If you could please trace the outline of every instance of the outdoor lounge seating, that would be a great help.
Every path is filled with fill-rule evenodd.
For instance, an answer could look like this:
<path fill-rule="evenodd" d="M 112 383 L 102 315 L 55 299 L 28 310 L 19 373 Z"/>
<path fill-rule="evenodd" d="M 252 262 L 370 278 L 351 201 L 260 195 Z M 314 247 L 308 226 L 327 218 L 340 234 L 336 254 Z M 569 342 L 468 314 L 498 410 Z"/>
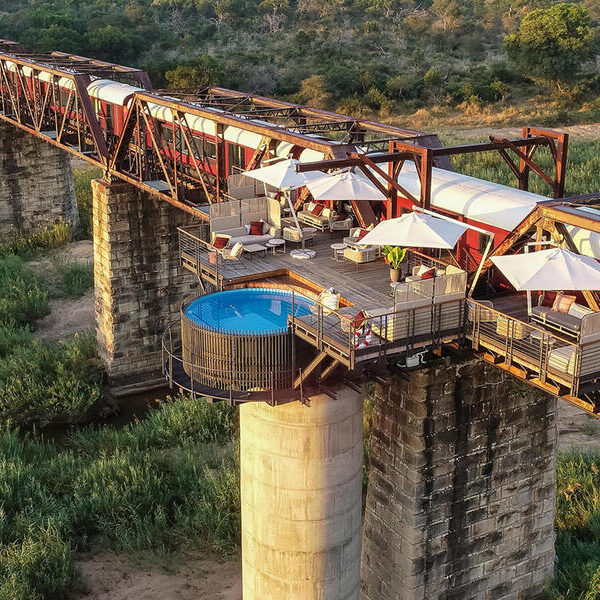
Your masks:
<path fill-rule="evenodd" d="M 296 214 L 300 222 L 320 230 L 323 231 L 330 229 L 330 225 L 336 217 L 336 213 L 322 204 L 320 204 L 313 202 L 308 202 L 301 208 L 303 209 Z"/>
<path fill-rule="evenodd" d="M 532 308 L 531 317 L 533 321 L 571 337 L 578 338 L 580 334 L 583 320 L 589 315 L 595 314 L 592 310 L 573 301 L 566 312 L 561 312 L 555 309 L 554 306 L 546 306 L 541 304 Z M 544 295 L 539 298 L 543 302 Z"/>
<path fill-rule="evenodd" d="M 299 244 L 303 242 L 306 243 L 312 241 L 314 238 L 316 233 L 316 229 L 311 227 L 305 227 L 301 228 L 301 230 L 296 227 L 288 226 L 283 229 L 283 239 L 288 242 L 297 243 Z"/>
<path fill-rule="evenodd" d="M 373 333 L 391 342 L 407 339 L 414 339 L 423 336 L 431 336 L 435 329 L 441 334 L 447 331 L 459 330 L 461 315 L 461 301 L 466 297 L 467 272 L 452 266 L 451 272 L 429 280 L 406 281 L 395 287 L 393 307 L 376 311 L 368 311 Z M 432 306 L 437 308 L 432 312 Z"/>
<path fill-rule="evenodd" d="M 344 253 L 344 258 L 352 262 L 359 263 L 365 263 L 374 261 L 377 257 L 377 249 L 372 246 L 365 246 L 363 247 L 357 246 L 353 247 L 349 247 L 345 248 Z"/>
<path fill-rule="evenodd" d="M 211 244 L 217 235 L 230 237 L 227 247 L 233 247 L 238 241 L 244 245 L 264 244 L 273 238 L 281 238 L 280 219 L 280 205 L 276 200 L 264 197 L 219 203 L 211 205 Z M 251 234 L 251 223 L 263 222 L 261 234 Z"/>

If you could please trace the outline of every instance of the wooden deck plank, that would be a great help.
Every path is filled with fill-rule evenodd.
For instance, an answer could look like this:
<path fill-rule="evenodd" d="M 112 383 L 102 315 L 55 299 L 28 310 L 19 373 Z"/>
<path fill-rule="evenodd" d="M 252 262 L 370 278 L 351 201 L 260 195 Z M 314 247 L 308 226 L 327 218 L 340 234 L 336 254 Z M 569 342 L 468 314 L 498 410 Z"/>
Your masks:
<path fill-rule="evenodd" d="M 358 264 L 350 262 L 338 262 L 333 260 L 333 252 L 330 247 L 332 243 L 339 242 L 339 239 L 332 238 L 326 233 L 318 233 L 313 244 L 306 247 L 316 252 L 316 257 L 308 261 L 291 258 L 289 251 L 292 247 L 288 242 L 288 252 L 274 255 L 270 252 L 265 256 L 254 256 L 250 259 L 244 256 L 239 261 L 219 261 L 219 274 L 223 279 L 224 287 L 264 279 L 303 279 L 321 289 L 334 288 L 340 293 L 346 304 L 352 304 L 362 308 L 392 308 L 393 302 L 389 295 L 390 287 L 389 268 L 382 259 L 369 263 Z M 216 274 L 216 266 L 209 264 L 208 255 L 203 254 L 201 260 L 204 270 L 208 269 Z"/>

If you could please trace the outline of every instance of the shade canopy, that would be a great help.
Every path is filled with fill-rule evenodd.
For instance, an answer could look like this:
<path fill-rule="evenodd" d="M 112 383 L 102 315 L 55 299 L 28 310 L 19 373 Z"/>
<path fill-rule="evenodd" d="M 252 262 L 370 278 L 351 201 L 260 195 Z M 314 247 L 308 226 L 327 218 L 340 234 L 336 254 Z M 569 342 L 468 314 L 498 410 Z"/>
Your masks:
<path fill-rule="evenodd" d="M 411 212 L 405 214 L 400 217 L 380 222 L 374 229 L 361 239 L 361 243 L 366 245 L 385 246 L 383 245 L 423 248 L 431 248 L 452 249 L 466 230 L 467 226 L 422 213 Z"/>
<path fill-rule="evenodd" d="M 345 171 L 336 173 L 325 175 L 307 183 L 307 187 L 315 200 L 328 201 L 345 201 L 352 200 L 383 201 L 388 198 L 365 176 L 360 173 L 352 171 Z"/>
<path fill-rule="evenodd" d="M 575 290 L 600 290 L 600 264 L 593 258 L 577 254 L 569 250 L 561 248 L 553 248 L 530 253 L 505 256 L 492 257 L 491 261 L 496 265 L 517 291 Z"/>
<path fill-rule="evenodd" d="M 310 181 L 322 178 L 323 172 L 312 172 L 300 173 L 296 171 L 296 165 L 301 164 L 300 161 L 293 159 L 287 159 L 274 164 L 244 172 L 245 175 L 281 190 L 292 190 L 304 186 Z"/>

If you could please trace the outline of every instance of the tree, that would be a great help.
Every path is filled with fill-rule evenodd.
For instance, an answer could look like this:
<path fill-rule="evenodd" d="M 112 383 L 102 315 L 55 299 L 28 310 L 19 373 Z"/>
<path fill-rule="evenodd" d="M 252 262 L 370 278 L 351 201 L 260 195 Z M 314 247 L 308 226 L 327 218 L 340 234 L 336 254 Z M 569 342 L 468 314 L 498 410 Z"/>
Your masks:
<path fill-rule="evenodd" d="M 197 57 L 192 61 L 178 66 L 173 70 L 166 72 L 165 77 L 170 87 L 175 88 L 192 88 L 203 87 L 216 84 L 218 78 L 219 70 L 217 61 L 209 55 L 203 54 Z"/>
<path fill-rule="evenodd" d="M 308 105 L 314 108 L 323 109 L 328 108 L 331 102 L 331 97 L 327 90 L 326 82 L 323 75 L 314 75 L 302 80 L 300 90 L 296 95 L 295 100 L 300 103 Z"/>
<path fill-rule="evenodd" d="M 572 82 L 583 62 L 593 57 L 595 53 L 596 34 L 587 11 L 582 6 L 572 3 L 561 3 L 546 9 L 533 10 L 525 16 L 518 30 L 504 39 L 504 45 L 510 58 L 525 76 L 545 84 L 552 83 L 561 89 L 561 83 Z"/>

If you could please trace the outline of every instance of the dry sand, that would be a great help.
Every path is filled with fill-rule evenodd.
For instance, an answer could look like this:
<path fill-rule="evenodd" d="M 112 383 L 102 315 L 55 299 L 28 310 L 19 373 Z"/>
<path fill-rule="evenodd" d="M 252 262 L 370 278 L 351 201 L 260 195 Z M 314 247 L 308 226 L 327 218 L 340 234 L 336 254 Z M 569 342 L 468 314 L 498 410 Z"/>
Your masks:
<path fill-rule="evenodd" d="M 219 562 L 214 560 L 183 557 L 179 555 L 168 555 L 162 560 L 139 557 L 133 558 L 108 554 L 81 557 L 78 563 L 80 591 L 71 596 L 73 600 L 241 600 L 241 564 L 237 561 Z"/>

